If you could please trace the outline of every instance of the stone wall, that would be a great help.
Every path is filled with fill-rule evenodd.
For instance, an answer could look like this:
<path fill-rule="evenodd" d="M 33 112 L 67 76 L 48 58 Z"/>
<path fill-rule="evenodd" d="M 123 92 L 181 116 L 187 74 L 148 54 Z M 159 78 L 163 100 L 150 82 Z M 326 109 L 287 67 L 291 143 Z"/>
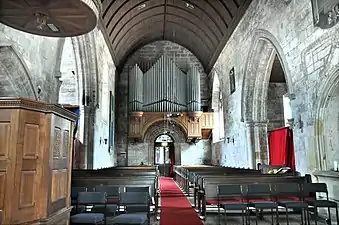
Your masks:
<path fill-rule="evenodd" d="M 97 64 L 98 82 L 98 103 L 95 116 L 94 148 L 93 168 L 97 168 L 108 167 L 116 164 L 116 159 L 114 151 L 109 151 L 109 134 L 110 112 L 110 91 L 114 96 L 115 90 L 115 72 L 116 72 L 112 57 L 110 53 L 101 30 L 97 30 L 94 34 L 95 44 L 96 42 L 95 48 Z M 105 138 L 107 141 L 105 144 Z M 114 116 L 114 112 L 112 115 Z"/>
<path fill-rule="evenodd" d="M 286 126 L 285 125 L 284 120 L 284 110 L 283 99 L 283 95 L 287 93 L 287 88 L 286 83 L 274 83 L 270 82 L 269 85 L 267 93 L 267 115 L 268 123 L 267 127 L 268 131 L 269 131 Z"/>
<path fill-rule="evenodd" d="M 225 165 L 244 165 L 252 167 L 259 161 L 267 160 L 266 144 L 267 124 L 267 119 L 265 111 L 267 104 L 266 96 L 270 73 L 270 67 L 273 63 L 274 55 L 277 54 L 284 71 L 288 91 L 291 101 L 293 116 L 297 124 L 294 127 L 294 139 L 297 170 L 303 173 L 311 173 L 316 170 L 329 170 L 324 164 L 322 158 L 328 150 L 326 146 L 321 144 L 324 137 L 331 134 L 322 129 L 324 120 L 323 109 L 327 93 L 331 92 L 333 84 L 338 80 L 339 53 L 338 42 L 339 26 L 324 30 L 314 26 L 313 19 L 311 1 L 305 0 L 292 1 L 288 3 L 284 1 L 275 1 L 259 0 L 252 2 L 248 10 L 223 50 L 214 67 L 218 74 L 225 74 L 220 79 L 226 94 L 225 103 L 228 107 L 227 120 L 225 127 L 226 136 L 235 136 L 235 144 L 221 144 L 221 153 L 220 164 Z M 236 92 L 231 95 L 229 91 L 228 73 L 233 66 L 235 66 Z M 332 188 L 333 182 L 328 184 Z M 220 148 L 214 145 L 213 149 Z"/>
<path fill-rule="evenodd" d="M 81 98 L 79 91 L 83 89 L 79 85 L 79 81 L 78 77 L 76 73 L 76 60 L 73 46 L 71 38 L 65 38 L 62 53 L 60 67 L 61 78 L 60 79 L 61 82 L 58 102 L 61 104 L 79 105 L 79 102 Z"/>
<path fill-rule="evenodd" d="M 182 143 L 181 146 L 181 165 L 207 165 L 211 164 L 211 156 L 212 158 L 211 151 L 211 142 L 208 140 L 200 140 L 198 143 L 194 144 Z"/>
<path fill-rule="evenodd" d="M 8 88 L 12 84 L 11 91 L 8 90 L 4 95 L 9 96 L 18 96 L 29 97 L 36 100 L 38 97 L 37 90 L 39 85 L 41 88 L 41 92 L 40 99 L 44 101 L 57 103 L 59 82 L 57 77 L 59 76 L 59 66 L 58 61 L 61 56 L 61 52 L 63 43 L 60 39 L 54 38 L 42 37 L 15 30 L 0 23 L 0 47 L 4 50 L 4 47 L 9 47 L 10 51 L 0 51 L 1 63 L 1 76 L 0 86 L 5 86 Z M 23 89 L 32 94 L 23 93 Z"/>
<path fill-rule="evenodd" d="M 140 159 L 144 159 L 143 163 L 153 163 L 153 159 L 145 159 L 149 155 L 144 155 L 150 151 L 148 148 L 144 150 L 145 144 L 135 144 L 127 140 L 128 128 L 128 75 L 129 71 L 135 64 L 139 65 L 143 72 L 145 72 L 159 59 L 161 55 L 167 55 L 182 71 L 186 72 L 191 64 L 197 67 L 201 73 L 201 93 L 202 105 L 208 105 L 208 100 L 209 96 L 207 84 L 207 77 L 201 64 L 195 56 L 184 47 L 168 41 L 157 41 L 141 48 L 129 57 L 122 71 L 119 75 L 119 79 L 116 86 L 117 94 L 117 112 L 116 118 L 117 126 L 117 141 L 116 145 L 118 156 L 118 164 L 121 165 L 140 164 Z M 121 152 L 127 152 L 128 160 L 125 154 L 118 154 Z"/>

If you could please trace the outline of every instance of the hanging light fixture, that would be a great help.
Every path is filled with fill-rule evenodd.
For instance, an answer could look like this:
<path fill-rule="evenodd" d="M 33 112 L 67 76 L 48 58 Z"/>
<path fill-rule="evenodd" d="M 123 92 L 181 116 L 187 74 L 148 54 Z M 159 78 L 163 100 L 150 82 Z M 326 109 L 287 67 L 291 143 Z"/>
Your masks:
<path fill-rule="evenodd" d="M 168 142 L 163 142 L 162 141 L 161 146 L 166 147 L 168 146 Z"/>
<path fill-rule="evenodd" d="M 99 17 L 99 8 L 101 3 L 96 0 L 27 0 L 23 1 L 5 0 L 1 0 L 0 15 L 0 22 L 15 29 L 29 33 L 43 36 L 58 37 L 71 37 L 85 34 L 91 31 L 96 27 Z"/>

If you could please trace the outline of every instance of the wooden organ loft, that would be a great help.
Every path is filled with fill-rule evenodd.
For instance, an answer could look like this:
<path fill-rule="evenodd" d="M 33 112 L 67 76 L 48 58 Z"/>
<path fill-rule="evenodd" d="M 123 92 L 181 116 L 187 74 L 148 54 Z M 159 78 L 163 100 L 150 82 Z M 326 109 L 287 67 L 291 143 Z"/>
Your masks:
<path fill-rule="evenodd" d="M 129 111 L 130 115 L 129 126 L 129 138 L 136 140 L 143 140 L 145 134 L 148 128 L 156 122 L 166 120 L 169 116 L 172 121 L 179 125 L 187 135 L 187 141 L 196 141 L 209 138 L 214 125 L 214 116 L 212 112 L 201 112 L 201 105 L 200 82 L 200 72 L 195 66 L 191 66 L 186 74 L 179 69 L 172 60 L 165 56 L 161 56 L 159 60 L 144 74 L 137 64 L 129 71 Z"/>
<path fill-rule="evenodd" d="M 37 224 L 64 225 L 68 224 L 69 215 L 71 210 L 70 203 L 70 194 L 72 163 L 72 150 L 74 123 L 77 116 L 71 112 L 59 106 L 20 98 L 0 98 L 0 209 L 2 214 L 0 224 L 21 225 Z"/>

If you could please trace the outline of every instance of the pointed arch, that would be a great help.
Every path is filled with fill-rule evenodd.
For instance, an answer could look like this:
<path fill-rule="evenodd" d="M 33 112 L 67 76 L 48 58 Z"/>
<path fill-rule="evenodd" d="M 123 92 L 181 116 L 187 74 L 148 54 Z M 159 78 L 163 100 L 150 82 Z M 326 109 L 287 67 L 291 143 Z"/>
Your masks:
<path fill-rule="evenodd" d="M 0 89 L 0 95 L 8 97 L 22 97 L 37 100 L 37 94 L 34 87 L 26 65 L 25 63 L 16 52 L 12 46 L 0 46 L 0 85 L 3 89 Z"/>
<path fill-rule="evenodd" d="M 275 56 L 277 55 L 281 63 L 282 68 L 284 72 L 288 93 L 292 97 L 294 92 L 291 78 L 291 74 L 283 50 L 278 41 L 270 32 L 262 29 L 257 29 L 254 33 L 251 46 L 254 46 L 251 51 L 247 59 L 242 85 L 241 108 L 241 120 L 247 122 L 255 121 L 258 122 L 266 121 L 266 104 L 267 88 Z"/>

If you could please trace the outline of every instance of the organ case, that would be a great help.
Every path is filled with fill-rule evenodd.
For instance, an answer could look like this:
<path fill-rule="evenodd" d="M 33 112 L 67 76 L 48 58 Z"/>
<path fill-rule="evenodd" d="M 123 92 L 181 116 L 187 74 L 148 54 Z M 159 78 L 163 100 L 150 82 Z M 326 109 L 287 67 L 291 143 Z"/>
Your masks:
<path fill-rule="evenodd" d="M 71 112 L 56 105 L 49 104 L 20 98 L 0 98 L 0 209 L 3 210 L 3 224 L 19 225 L 40 224 L 53 224 L 57 225 L 68 224 L 70 209 L 70 189 L 72 162 L 72 156 L 71 152 L 73 140 L 72 136 L 76 115 Z"/>

